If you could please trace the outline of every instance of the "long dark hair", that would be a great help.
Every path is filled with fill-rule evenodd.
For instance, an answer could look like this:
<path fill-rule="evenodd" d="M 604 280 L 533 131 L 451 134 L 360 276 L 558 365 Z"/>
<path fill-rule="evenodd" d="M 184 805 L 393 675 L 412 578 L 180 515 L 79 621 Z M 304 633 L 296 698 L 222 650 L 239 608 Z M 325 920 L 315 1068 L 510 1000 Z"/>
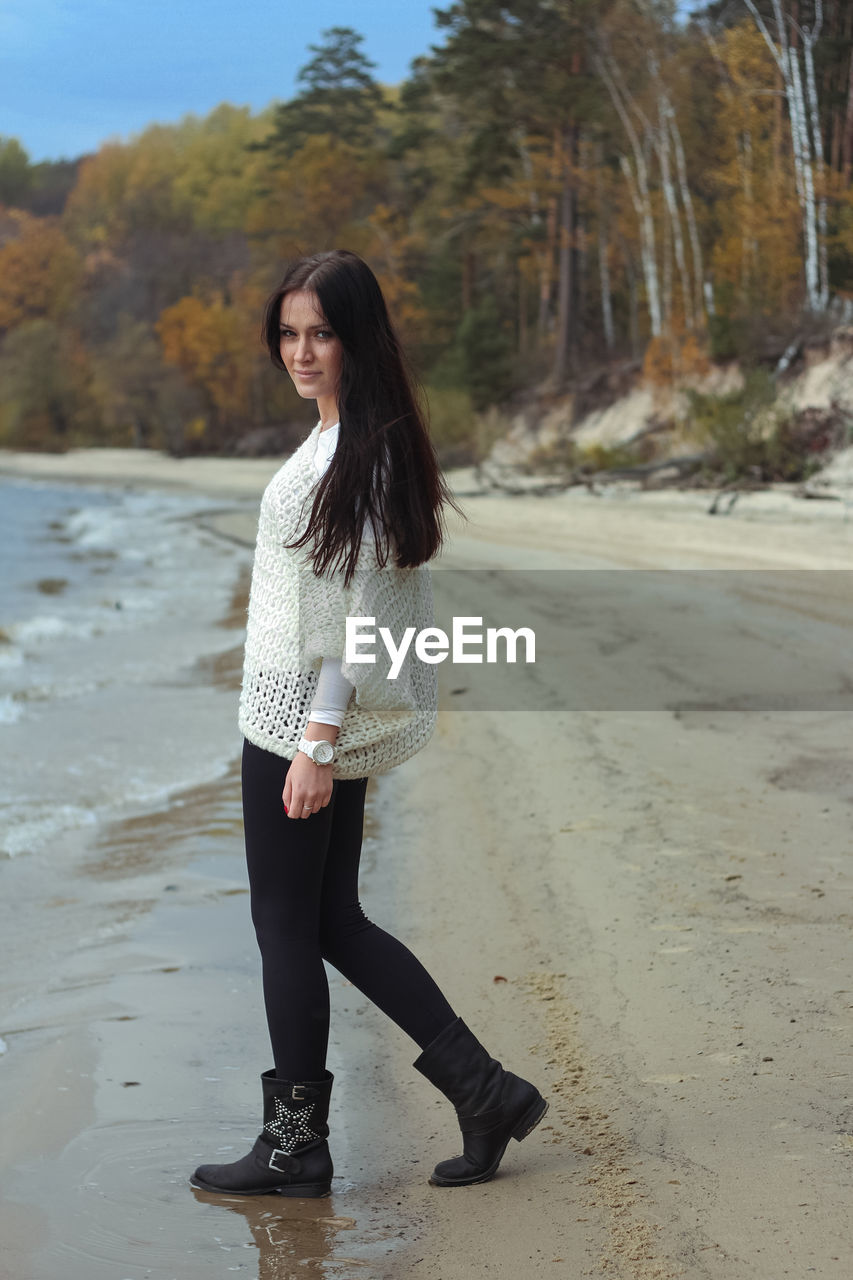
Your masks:
<path fill-rule="evenodd" d="M 286 369 L 280 353 L 280 308 L 285 295 L 301 289 L 315 293 L 328 324 L 342 344 L 342 361 L 337 401 L 340 421 L 339 436 L 332 460 L 318 484 L 307 528 L 289 547 L 295 549 L 313 540 L 314 573 L 343 568 L 347 585 L 356 567 L 365 519 L 370 515 L 376 532 L 377 562 L 384 567 L 392 554 L 397 567 L 414 567 L 431 559 L 446 541 L 443 506 L 446 502 L 462 515 L 442 476 L 428 430 L 423 399 L 393 327 L 379 283 L 369 266 L 355 252 L 333 249 L 294 261 L 265 306 L 262 334 L 275 367 Z"/>

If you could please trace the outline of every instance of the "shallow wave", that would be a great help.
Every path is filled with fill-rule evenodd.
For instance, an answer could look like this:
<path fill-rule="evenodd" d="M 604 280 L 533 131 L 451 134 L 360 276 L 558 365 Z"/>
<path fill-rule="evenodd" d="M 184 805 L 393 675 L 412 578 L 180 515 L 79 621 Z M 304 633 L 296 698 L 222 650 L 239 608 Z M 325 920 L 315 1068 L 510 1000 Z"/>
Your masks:
<path fill-rule="evenodd" d="M 23 710 L 20 704 L 15 699 L 8 695 L 0 695 L 0 724 L 7 725 L 15 724 L 22 716 Z"/>
<path fill-rule="evenodd" d="M 37 615 L 9 626 L 6 630 L 12 641 L 22 646 L 68 637 L 83 638 L 91 636 L 97 629 L 95 621 L 87 622 L 71 617 L 61 617 L 53 613 L 52 615 Z"/>
<path fill-rule="evenodd" d="M 98 819 L 95 811 L 68 804 L 52 807 L 44 806 L 39 812 L 32 812 L 25 818 L 12 818 L 0 837 L 0 852 L 8 858 L 16 857 L 23 853 L 30 853 L 43 846 L 64 831 L 95 825 Z"/>
<path fill-rule="evenodd" d="M 11 858 L 60 842 L 61 831 L 87 827 L 127 810 L 161 803 L 167 794 L 221 775 L 238 750 L 236 694 L 209 687 L 202 659 L 233 648 L 240 640 L 223 620 L 233 614 L 234 585 L 250 559 L 245 549 L 216 538 L 196 522 L 212 505 L 204 496 L 135 491 L 111 494 L 55 492 L 42 489 L 34 506 L 29 491 L 11 496 L 20 503 L 12 570 L 0 580 L 0 616 L 4 621 L 0 658 L 0 726 L 5 765 L 0 772 L 0 850 Z M 62 593 L 52 596 L 48 609 L 38 581 L 63 579 Z"/>

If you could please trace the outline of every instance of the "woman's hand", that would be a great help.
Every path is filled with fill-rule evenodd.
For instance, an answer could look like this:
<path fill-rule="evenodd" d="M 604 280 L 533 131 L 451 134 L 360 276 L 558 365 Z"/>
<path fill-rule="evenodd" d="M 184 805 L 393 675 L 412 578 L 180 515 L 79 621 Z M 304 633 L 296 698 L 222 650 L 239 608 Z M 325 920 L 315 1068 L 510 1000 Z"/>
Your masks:
<path fill-rule="evenodd" d="M 323 765 L 315 764 L 303 751 L 297 751 L 296 755 L 288 768 L 282 797 L 287 816 L 292 819 L 309 818 L 321 808 L 327 806 L 331 798 L 333 786 L 332 764 Z"/>

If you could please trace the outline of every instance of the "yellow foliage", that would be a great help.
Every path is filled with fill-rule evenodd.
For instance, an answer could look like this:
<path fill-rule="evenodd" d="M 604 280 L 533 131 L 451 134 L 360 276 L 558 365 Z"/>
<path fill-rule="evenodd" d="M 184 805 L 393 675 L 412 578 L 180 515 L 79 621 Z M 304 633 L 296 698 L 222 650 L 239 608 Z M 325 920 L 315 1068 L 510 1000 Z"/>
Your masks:
<path fill-rule="evenodd" d="M 677 325 L 670 334 L 663 334 L 650 340 L 645 351 L 643 365 L 643 379 L 653 387 L 667 387 L 705 376 L 711 369 L 707 343 L 694 332 L 686 332 Z"/>
<path fill-rule="evenodd" d="M 209 302 L 195 295 L 184 297 L 163 312 L 156 325 L 165 361 L 180 368 L 189 383 L 200 391 L 215 411 L 221 426 L 246 410 L 252 367 L 252 353 L 248 345 L 249 328 L 244 317 L 234 308 L 226 305 L 219 294 Z"/>
<path fill-rule="evenodd" d="M 250 145 L 261 140 L 269 132 L 269 119 L 265 113 L 253 116 L 249 108 L 223 103 L 201 120 L 190 114 L 176 127 L 180 151 L 180 163 L 172 181 L 174 207 L 196 226 L 212 231 L 242 230 L 267 160 L 263 153 L 249 150 Z"/>
<path fill-rule="evenodd" d="M 272 160 L 265 175 L 268 192 L 251 207 L 247 216 L 248 234 L 269 236 L 277 253 L 285 258 L 300 253 L 345 246 L 360 252 L 370 232 L 363 224 L 363 215 L 371 207 L 370 193 L 382 187 L 380 161 L 369 153 L 360 153 L 341 139 L 326 134 L 315 136 L 289 159 L 286 168 Z"/>
<path fill-rule="evenodd" d="M 132 148 L 115 143 L 104 143 L 96 154 L 83 160 L 78 172 L 76 184 L 67 201 L 65 215 L 66 222 L 71 232 L 78 240 L 95 245 L 112 242 L 126 232 L 126 191 L 134 159 Z"/>
<path fill-rule="evenodd" d="M 484 187 L 480 189 L 479 193 L 482 198 L 502 210 L 528 212 L 530 203 L 530 193 L 528 189 L 519 185 L 509 187 Z"/>
<path fill-rule="evenodd" d="M 44 317 L 55 319 L 67 310 L 75 296 L 81 268 L 79 257 L 54 218 L 37 218 L 16 210 L 12 215 L 19 225 L 20 231 L 18 237 L 7 242 L 0 250 L 0 330 L 11 329 L 29 320 Z"/>
<path fill-rule="evenodd" d="M 196 442 L 202 440 L 206 432 L 207 424 L 206 419 L 202 416 L 195 416 L 186 424 L 186 439 Z"/>
<path fill-rule="evenodd" d="M 802 263 L 802 222 L 793 175 L 790 136 L 779 109 L 777 71 L 762 36 L 750 19 L 724 31 L 717 46 L 728 78 L 717 87 L 717 128 L 724 145 L 708 175 L 723 197 L 717 201 L 718 227 L 711 256 L 715 287 L 739 299 L 739 311 L 787 311 L 801 291 Z"/>
<path fill-rule="evenodd" d="M 710 371 L 711 365 L 707 343 L 699 338 L 695 332 L 686 335 L 681 345 L 679 356 L 679 360 L 681 371 L 684 376 L 693 378 L 706 376 Z"/>
<path fill-rule="evenodd" d="M 654 386 L 668 385 L 672 382 L 673 367 L 671 342 L 666 336 L 662 335 L 650 340 L 645 350 L 643 364 L 643 380 Z"/>
<path fill-rule="evenodd" d="M 257 176 L 266 161 L 246 147 L 262 138 L 269 129 L 266 115 L 252 116 L 249 108 L 222 104 L 202 120 L 191 114 L 175 125 L 152 125 L 127 144 L 107 143 L 83 162 L 65 211 L 70 230 L 81 242 L 92 245 L 122 237 L 135 227 L 169 226 L 198 227 L 212 232 L 242 229 L 253 200 Z"/>

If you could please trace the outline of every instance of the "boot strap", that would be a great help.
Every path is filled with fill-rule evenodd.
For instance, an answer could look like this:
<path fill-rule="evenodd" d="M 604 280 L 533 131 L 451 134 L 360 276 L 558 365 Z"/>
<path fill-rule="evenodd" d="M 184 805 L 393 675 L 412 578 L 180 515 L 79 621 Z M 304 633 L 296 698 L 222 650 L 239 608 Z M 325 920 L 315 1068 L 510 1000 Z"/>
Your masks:
<path fill-rule="evenodd" d="M 290 1095 L 291 1099 L 295 1101 L 309 1101 L 319 1096 L 320 1090 L 310 1084 L 298 1083 L 293 1083 L 291 1088 Z"/>
<path fill-rule="evenodd" d="M 301 1169 L 300 1163 L 296 1158 L 277 1148 L 274 1148 L 269 1158 L 269 1168 L 277 1172 L 285 1174 L 298 1174 Z"/>
<path fill-rule="evenodd" d="M 504 1117 L 504 1109 L 499 1106 L 489 1110 L 467 1117 L 457 1114 L 460 1129 L 463 1134 L 469 1133 L 474 1134 L 487 1132 L 501 1122 Z"/>

